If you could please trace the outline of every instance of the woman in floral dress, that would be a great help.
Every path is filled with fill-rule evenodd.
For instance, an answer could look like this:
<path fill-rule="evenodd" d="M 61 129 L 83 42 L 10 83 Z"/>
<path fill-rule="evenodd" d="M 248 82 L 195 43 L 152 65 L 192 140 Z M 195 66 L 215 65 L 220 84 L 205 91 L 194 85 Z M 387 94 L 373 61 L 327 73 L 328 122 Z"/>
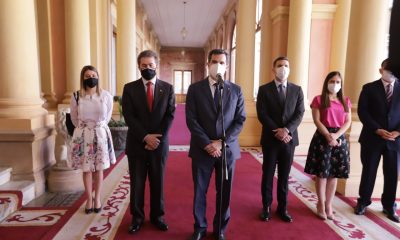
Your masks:
<path fill-rule="evenodd" d="M 78 97 L 72 95 L 70 104 L 71 114 L 71 119 L 75 127 L 71 143 L 70 156 L 71 156 L 70 163 L 74 169 L 82 169 L 83 173 L 83 179 L 87 200 L 85 210 L 86 215 L 92 212 L 97 213 L 101 211 L 101 192 L 103 180 L 103 170 L 108 168 L 116 162 L 110 130 L 107 124 L 111 118 L 112 113 L 113 99 L 111 94 L 105 90 L 101 89 L 98 84 L 99 80 L 99 75 L 97 69 L 92 66 L 84 66 L 81 71 L 80 80 L 80 91 L 73 94 L 78 94 Z"/>
<path fill-rule="evenodd" d="M 323 87 L 322 94 L 314 98 L 311 104 L 313 120 L 317 129 L 311 141 L 304 171 L 315 176 L 315 185 L 318 198 L 317 209 L 317 216 L 324 220 L 327 219 L 334 220 L 332 204 L 336 189 L 337 182 L 337 178 L 348 178 L 349 170 L 349 150 L 348 143 L 345 138 L 344 134 L 351 125 L 351 104 L 349 98 L 344 97 L 342 88 L 343 84 L 341 74 L 335 71 L 328 74 L 324 82 Z"/>

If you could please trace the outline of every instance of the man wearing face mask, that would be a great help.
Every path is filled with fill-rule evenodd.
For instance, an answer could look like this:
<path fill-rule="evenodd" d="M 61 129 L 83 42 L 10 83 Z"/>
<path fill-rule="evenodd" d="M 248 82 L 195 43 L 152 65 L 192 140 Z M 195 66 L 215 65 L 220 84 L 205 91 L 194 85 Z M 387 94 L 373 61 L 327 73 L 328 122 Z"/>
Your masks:
<path fill-rule="evenodd" d="M 384 186 L 381 202 L 383 207 L 383 211 L 389 219 L 395 222 L 400 222 L 399 217 L 396 212 L 396 203 L 395 203 L 398 174 L 397 169 L 397 161 L 400 149 L 400 110 L 400 86 L 398 81 L 391 72 L 387 70 L 388 62 L 388 58 L 382 62 L 379 71 L 382 75 L 381 79 L 375 81 L 364 85 L 361 92 L 358 103 L 358 116 L 363 125 L 359 140 L 361 147 L 361 161 L 363 166 L 361 180 L 359 190 L 359 196 L 355 212 L 358 215 L 364 215 L 366 208 L 371 202 L 371 197 L 375 182 L 377 171 L 381 156 L 383 156 L 383 162 Z"/>
<path fill-rule="evenodd" d="M 214 215 L 213 230 L 215 239 L 221 240 L 225 239 L 225 233 L 230 217 L 230 208 L 229 208 L 233 174 L 235 166 L 235 161 L 240 158 L 240 149 L 238 141 L 238 136 L 242 129 L 246 117 L 244 109 L 244 99 L 240 87 L 226 80 L 224 82 L 222 79 L 226 70 L 228 54 L 222 49 L 214 49 L 209 52 L 208 57 L 208 64 L 209 76 L 206 78 L 193 84 L 189 87 L 186 99 L 186 123 L 191 133 L 191 137 L 189 155 L 192 159 L 192 173 L 194 184 L 194 199 L 193 212 L 195 221 L 194 226 L 194 232 L 191 239 L 196 240 L 203 238 L 206 234 L 207 229 L 206 208 L 206 196 L 212 172 L 215 170 L 216 187 L 216 214 Z M 228 175 L 228 180 L 224 178 L 221 192 L 221 172 L 223 168 L 221 158 L 221 145 L 223 133 L 222 128 L 222 114 L 224 118 L 224 126 L 226 134 L 226 159 Z M 218 91 L 222 92 L 222 96 L 223 112 L 222 113 L 218 103 L 219 99 Z M 222 196 L 222 203 L 220 207 L 221 194 Z"/>
<path fill-rule="evenodd" d="M 272 70 L 275 75 L 275 79 L 259 88 L 256 105 L 258 118 L 262 125 L 261 143 L 263 154 L 263 169 L 261 190 L 263 207 L 260 217 L 262 221 L 269 221 L 272 215 L 271 212 L 273 180 L 276 167 L 278 167 L 278 174 L 277 197 L 278 201 L 277 212 L 281 219 L 286 222 L 292 222 L 292 218 L 287 209 L 288 179 L 293 159 L 295 147 L 299 144 L 297 129 L 302 120 L 304 112 L 304 106 L 303 93 L 301 87 L 289 82 L 288 77 L 290 71 L 288 58 L 282 56 L 274 60 Z"/>
<path fill-rule="evenodd" d="M 142 77 L 134 82 L 127 83 L 124 87 L 122 99 L 123 114 L 126 122 L 129 127 L 126 144 L 126 153 L 128 158 L 131 189 L 130 194 L 132 223 L 129 229 L 129 233 L 134 233 L 140 230 L 145 218 L 144 205 L 145 184 L 147 175 L 150 183 L 150 221 L 154 226 L 163 231 L 168 231 L 168 226 L 164 219 L 164 202 L 163 183 L 165 167 L 169 149 L 168 136 L 168 132 L 174 118 L 175 108 L 175 97 L 172 85 L 156 78 L 156 70 L 158 63 L 158 55 L 149 49 L 140 53 L 137 59 L 138 66 Z"/>

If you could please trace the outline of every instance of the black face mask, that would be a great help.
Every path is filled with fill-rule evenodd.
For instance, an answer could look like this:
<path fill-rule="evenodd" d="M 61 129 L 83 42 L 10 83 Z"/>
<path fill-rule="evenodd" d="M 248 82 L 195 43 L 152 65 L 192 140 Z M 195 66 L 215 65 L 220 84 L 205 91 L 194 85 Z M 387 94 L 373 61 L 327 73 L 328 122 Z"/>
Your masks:
<path fill-rule="evenodd" d="M 89 79 L 85 79 L 83 82 L 84 86 L 87 87 L 92 88 L 98 85 L 98 78 L 87 78 Z"/>
<path fill-rule="evenodd" d="M 146 69 L 142 69 L 141 71 L 141 75 L 144 79 L 149 80 L 153 79 L 156 74 L 156 70 L 154 69 L 144 68 Z"/>

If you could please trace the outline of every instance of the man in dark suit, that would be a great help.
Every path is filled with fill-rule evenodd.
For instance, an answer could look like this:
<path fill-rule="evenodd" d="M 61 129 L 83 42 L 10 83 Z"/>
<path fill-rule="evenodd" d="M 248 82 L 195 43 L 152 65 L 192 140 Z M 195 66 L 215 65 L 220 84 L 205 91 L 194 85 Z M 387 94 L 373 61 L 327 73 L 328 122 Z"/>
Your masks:
<path fill-rule="evenodd" d="M 261 191 L 262 197 L 263 209 L 260 217 L 264 221 L 269 221 L 271 217 L 271 210 L 273 183 L 273 179 L 276 167 L 278 165 L 278 176 L 277 195 L 278 203 L 277 212 L 281 219 L 287 222 L 292 222 L 292 218 L 289 214 L 287 210 L 288 179 L 293 159 L 295 147 L 299 144 L 297 129 L 302 120 L 304 112 L 304 106 L 303 93 L 301 87 L 287 81 L 290 69 L 288 57 L 279 57 L 273 61 L 273 71 L 275 75 L 275 79 L 259 88 L 256 105 L 258 118 L 262 125 L 262 131 L 261 142 L 263 154 L 263 168 Z"/>
<path fill-rule="evenodd" d="M 150 185 L 150 222 L 160 230 L 167 231 L 168 227 L 163 218 L 164 214 L 164 205 L 163 182 L 165 167 L 169 149 L 168 137 L 168 133 L 174 117 L 175 109 L 175 97 L 172 85 L 168 83 L 156 78 L 156 70 L 158 63 L 158 55 L 149 49 L 140 53 L 137 59 L 138 64 L 142 77 L 135 81 L 126 84 L 123 91 L 122 102 L 123 114 L 126 122 L 129 128 L 127 137 L 126 148 L 126 153 L 128 158 L 131 188 L 130 197 L 130 209 L 133 216 L 129 232 L 132 233 L 139 231 L 145 219 L 144 206 L 145 183 L 148 175 Z"/>
<path fill-rule="evenodd" d="M 359 188 L 359 196 L 355 212 L 358 215 L 364 215 L 367 206 L 371 203 L 371 197 L 375 182 L 377 169 L 382 155 L 383 157 L 384 188 L 381 199 L 383 211 L 389 219 L 396 222 L 400 222 L 396 210 L 395 198 L 398 179 L 397 166 L 397 161 L 400 149 L 400 110 L 400 86 L 398 81 L 391 72 L 386 69 L 388 65 L 388 59 L 383 61 L 379 70 L 382 75 L 381 79 L 375 81 L 364 85 L 361 92 L 358 103 L 358 116 L 363 125 L 359 140 L 361 147 L 361 161 L 363 166 L 361 180 Z"/>
<path fill-rule="evenodd" d="M 244 99 L 240 87 L 228 81 L 223 81 L 223 84 L 218 85 L 218 79 L 217 74 L 224 75 L 227 63 L 228 54 L 223 49 L 213 49 L 208 56 L 208 64 L 209 76 L 203 80 L 192 84 L 189 88 L 186 99 L 186 122 L 191 134 L 190 148 L 189 155 L 192 159 L 192 173 L 194 184 L 194 201 L 193 212 L 195 221 L 192 239 L 198 240 L 205 236 L 207 228 L 206 211 L 206 195 L 213 170 L 215 169 L 215 173 L 217 197 L 216 212 L 213 223 L 214 235 L 216 239 L 225 239 L 224 233 L 230 218 L 230 212 L 229 207 L 232 182 L 236 159 L 240 159 L 240 149 L 238 141 L 238 136 L 243 126 L 245 120 Z M 223 188 L 221 193 L 221 172 L 223 168 L 221 161 L 221 144 L 223 134 L 221 120 L 222 114 L 224 118 L 224 125 L 226 132 L 226 156 L 228 175 L 228 180 L 223 180 Z M 217 103 L 218 97 L 217 91 L 223 85 L 222 96 L 223 112 L 221 113 Z M 220 206 L 219 201 L 222 193 L 222 206 Z M 219 225 L 219 219 L 221 219 L 221 225 Z M 217 232 L 220 226 L 221 232 Z"/>

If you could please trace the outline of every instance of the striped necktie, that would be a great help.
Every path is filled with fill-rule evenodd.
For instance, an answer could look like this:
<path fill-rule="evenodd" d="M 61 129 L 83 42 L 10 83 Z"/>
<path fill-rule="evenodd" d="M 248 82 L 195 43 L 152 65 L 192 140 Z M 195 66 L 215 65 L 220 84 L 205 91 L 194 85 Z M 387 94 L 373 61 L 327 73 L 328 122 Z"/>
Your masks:
<path fill-rule="evenodd" d="M 392 98 L 393 92 L 393 88 L 392 84 L 388 84 L 386 87 L 386 99 L 388 103 L 390 103 Z"/>

